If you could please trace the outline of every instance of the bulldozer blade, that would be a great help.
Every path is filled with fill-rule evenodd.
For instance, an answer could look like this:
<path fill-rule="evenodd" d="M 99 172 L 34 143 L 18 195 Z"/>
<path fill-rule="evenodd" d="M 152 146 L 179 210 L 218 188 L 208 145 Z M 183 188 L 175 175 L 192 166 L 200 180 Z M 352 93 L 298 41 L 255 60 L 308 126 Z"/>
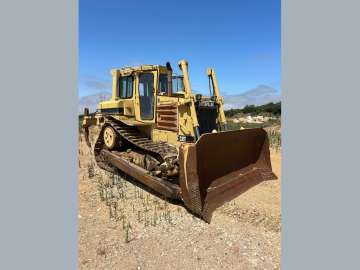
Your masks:
<path fill-rule="evenodd" d="M 276 175 L 272 171 L 270 156 L 268 137 L 265 129 L 257 128 L 207 134 L 203 134 L 195 144 L 182 144 L 179 150 L 179 162 L 181 167 L 180 174 L 180 184 L 182 196 L 185 205 L 189 210 L 202 217 L 205 221 L 210 222 L 214 210 L 222 205 L 238 196 L 252 187 L 263 181 L 277 179 Z"/>

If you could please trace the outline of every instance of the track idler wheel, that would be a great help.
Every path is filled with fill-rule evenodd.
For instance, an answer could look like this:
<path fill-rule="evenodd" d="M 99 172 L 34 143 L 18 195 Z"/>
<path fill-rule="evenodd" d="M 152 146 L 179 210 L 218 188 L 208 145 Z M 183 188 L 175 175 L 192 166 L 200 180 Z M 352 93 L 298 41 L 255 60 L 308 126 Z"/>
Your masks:
<path fill-rule="evenodd" d="M 118 136 L 114 129 L 110 126 L 106 126 L 108 127 L 105 127 L 103 135 L 104 142 L 107 148 L 110 150 L 114 149 L 116 147 L 119 140 Z"/>

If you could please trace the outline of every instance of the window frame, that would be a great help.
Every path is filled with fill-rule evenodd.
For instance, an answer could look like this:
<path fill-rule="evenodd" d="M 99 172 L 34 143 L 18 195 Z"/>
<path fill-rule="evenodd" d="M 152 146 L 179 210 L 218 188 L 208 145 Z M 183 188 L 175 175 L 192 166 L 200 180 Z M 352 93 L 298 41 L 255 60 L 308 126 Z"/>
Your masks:
<path fill-rule="evenodd" d="M 173 75 L 172 78 L 173 82 L 172 80 L 173 88 L 173 94 L 175 94 L 180 91 L 184 91 L 185 89 L 184 90 L 184 85 L 183 76 L 175 75 Z M 179 90 L 179 82 L 181 82 L 182 86 L 181 90 L 180 88 Z M 174 83 L 174 79 L 176 81 L 176 85 Z M 174 89 L 174 85 L 177 87 L 175 88 L 177 89 Z M 175 90 L 177 91 L 174 91 Z"/>
<path fill-rule="evenodd" d="M 140 108 L 140 117 L 142 121 L 155 121 L 156 99 L 156 92 L 153 92 L 156 85 L 156 80 L 155 82 L 156 74 L 153 73 L 155 72 L 149 71 L 151 72 L 145 72 L 139 73 L 137 77 L 138 77 L 137 85 L 139 102 Z M 152 118 L 143 118 L 142 115 L 142 107 L 140 99 L 141 98 L 140 87 L 141 76 L 143 76 L 144 75 L 151 75 L 152 77 L 152 84 L 153 88 L 150 93 L 152 97 L 152 104 L 153 108 L 152 113 Z M 145 94 L 145 88 L 144 90 L 144 94 Z M 143 95 L 144 96 L 146 95 Z"/>
<path fill-rule="evenodd" d="M 128 75 L 126 76 L 120 76 L 118 80 L 118 97 L 121 99 L 129 99 L 133 98 L 134 94 L 134 85 L 135 79 L 133 75 Z M 125 79 L 126 77 L 126 82 L 125 97 L 122 97 L 121 94 L 121 90 L 123 79 Z M 127 89 L 129 78 L 131 78 L 131 96 L 128 96 L 128 87 Z"/>
<path fill-rule="evenodd" d="M 158 89 L 157 94 L 159 95 L 161 93 L 165 93 L 166 96 L 170 96 L 171 94 L 171 93 L 168 88 L 168 80 L 167 82 L 168 77 L 167 79 L 168 74 L 164 73 L 159 73 L 158 85 Z M 161 82 L 161 77 L 164 76 L 165 76 L 166 80 L 165 82 L 166 88 L 167 88 L 165 92 L 161 92 L 160 90 Z"/>

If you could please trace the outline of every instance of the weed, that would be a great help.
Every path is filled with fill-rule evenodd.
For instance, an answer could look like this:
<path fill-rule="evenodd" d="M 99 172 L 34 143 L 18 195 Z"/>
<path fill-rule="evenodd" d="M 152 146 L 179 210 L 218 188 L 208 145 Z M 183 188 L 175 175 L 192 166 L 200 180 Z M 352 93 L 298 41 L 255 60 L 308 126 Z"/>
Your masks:
<path fill-rule="evenodd" d="M 106 251 L 104 247 L 99 247 L 97 250 L 97 254 L 101 256 L 105 256 L 106 258 Z"/>
<path fill-rule="evenodd" d="M 126 223 L 125 216 L 123 216 L 122 221 L 123 221 L 122 224 L 123 230 L 127 229 L 126 228 Z"/>
<path fill-rule="evenodd" d="M 277 152 L 281 147 L 281 133 L 278 131 L 272 129 L 267 132 L 268 134 L 269 141 L 270 147 L 276 150 Z"/>
<path fill-rule="evenodd" d="M 156 204 L 154 208 L 153 220 L 153 224 L 151 225 L 156 226 L 157 224 L 157 213 Z"/>
<path fill-rule="evenodd" d="M 128 222 L 126 227 L 125 234 L 125 243 L 129 243 L 130 241 L 130 231 L 132 228 L 130 222 Z"/>
<path fill-rule="evenodd" d="M 147 227 L 149 222 L 148 220 L 147 211 L 145 211 L 145 222 L 144 223 L 145 227 Z"/>
<path fill-rule="evenodd" d="M 109 203 L 109 210 L 110 218 L 112 218 L 116 220 L 118 220 L 117 210 L 118 208 L 118 203 L 117 201 L 113 201 Z"/>
<path fill-rule="evenodd" d="M 93 178 L 95 175 L 94 163 L 93 165 L 92 161 L 89 165 L 88 163 L 88 176 L 89 178 Z"/>

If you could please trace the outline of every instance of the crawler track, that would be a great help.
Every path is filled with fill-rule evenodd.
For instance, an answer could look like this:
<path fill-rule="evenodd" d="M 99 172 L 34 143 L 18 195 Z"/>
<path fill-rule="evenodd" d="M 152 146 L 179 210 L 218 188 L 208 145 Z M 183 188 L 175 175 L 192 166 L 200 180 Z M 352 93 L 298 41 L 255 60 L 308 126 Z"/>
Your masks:
<path fill-rule="evenodd" d="M 94 151 L 95 159 L 99 167 L 108 171 L 115 172 L 115 168 L 113 168 L 102 154 L 101 150 L 103 149 L 105 144 L 103 138 L 103 134 L 105 127 L 110 126 L 116 131 L 118 136 L 123 140 L 127 141 L 132 147 L 140 150 L 143 152 L 152 156 L 162 164 L 166 158 L 176 158 L 178 154 L 176 147 L 170 145 L 164 142 L 155 142 L 140 133 L 136 127 L 127 125 L 123 122 L 117 120 L 110 116 L 105 116 L 105 122 L 102 127 L 97 140 L 94 147 Z"/>

